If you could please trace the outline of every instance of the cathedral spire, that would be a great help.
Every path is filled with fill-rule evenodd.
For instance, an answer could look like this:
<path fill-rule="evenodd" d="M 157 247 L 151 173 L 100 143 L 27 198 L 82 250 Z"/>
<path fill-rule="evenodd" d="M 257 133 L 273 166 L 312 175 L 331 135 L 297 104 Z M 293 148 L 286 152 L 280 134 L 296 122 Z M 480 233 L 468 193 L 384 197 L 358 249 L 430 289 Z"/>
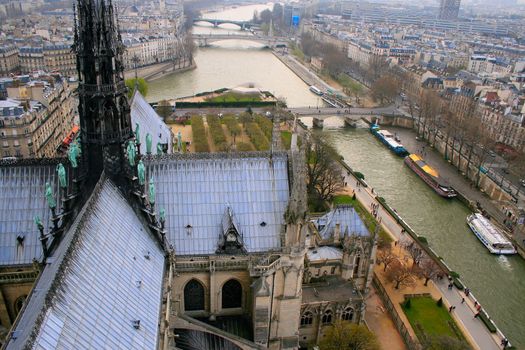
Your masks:
<path fill-rule="evenodd" d="M 90 180 L 97 181 L 102 171 L 112 178 L 120 177 L 126 167 L 125 156 L 125 144 L 133 137 L 131 123 L 130 111 L 124 79 L 124 68 L 122 62 L 122 56 L 124 49 L 118 28 L 113 4 L 111 0 L 77 0 L 75 20 L 75 42 L 73 47 L 77 57 L 77 66 L 79 81 L 79 108 L 82 144 L 87 148 L 83 155 L 83 161 L 88 167 L 88 176 Z"/>

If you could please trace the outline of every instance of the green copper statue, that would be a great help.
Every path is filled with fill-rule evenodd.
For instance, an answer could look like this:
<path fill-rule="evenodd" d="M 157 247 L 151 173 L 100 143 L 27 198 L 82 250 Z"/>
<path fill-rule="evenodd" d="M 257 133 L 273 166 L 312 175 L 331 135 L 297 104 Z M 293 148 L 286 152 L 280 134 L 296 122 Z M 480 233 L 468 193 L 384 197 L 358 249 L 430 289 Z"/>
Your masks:
<path fill-rule="evenodd" d="M 137 167 L 139 184 L 143 186 L 145 183 L 145 168 L 144 164 L 142 160 L 140 160 Z"/>
<path fill-rule="evenodd" d="M 157 145 L 157 155 L 161 155 L 165 152 L 163 152 L 163 148 L 161 144 L 159 142 Z"/>
<path fill-rule="evenodd" d="M 79 149 L 77 144 L 76 143 L 72 143 L 69 148 L 68 153 L 68 157 L 73 168 L 77 168 L 78 166 L 77 160 L 79 153 Z"/>
<path fill-rule="evenodd" d="M 49 208 L 53 209 L 56 208 L 56 202 L 53 195 L 53 191 L 52 188 L 49 183 L 46 183 L 45 196 L 48 203 Z"/>
<path fill-rule="evenodd" d="M 149 202 L 152 204 L 156 203 L 155 202 L 155 188 L 154 179 L 152 178 L 150 178 L 149 185 Z"/>
<path fill-rule="evenodd" d="M 137 122 L 136 124 L 135 130 L 135 134 L 136 142 L 139 143 L 140 143 L 140 126 Z"/>
<path fill-rule="evenodd" d="M 62 163 L 59 163 L 56 170 L 58 174 L 60 187 L 62 188 L 66 188 L 67 186 L 66 175 L 66 171 Z"/>
<path fill-rule="evenodd" d="M 159 218 L 161 222 L 164 222 L 165 220 L 165 209 L 163 208 L 161 208 L 159 212 Z"/>
<path fill-rule="evenodd" d="M 152 146 L 152 137 L 149 133 L 147 134 L 146 135 L 146 152 L 149 156 L 151 154 Z"/>
<path fill-rule="evenodd" d="M 40 229 L 43 225 L 40 217 L 38 215 L 34 217 L 34 222 L 36 226 Z"/>
<path fill-rule="evenodd" d="M 127 147 L 127 152 L 129 164 L 132 166 L 135 166 L 136 150 L 136 146 L 134 142 L 133 141 L 129 141 Z"/>
<path fill-rule="evenodd" d="M 178 151 L 181 152 L 182 152 L 182 135 L 180 131 L 178 133 Z"/>

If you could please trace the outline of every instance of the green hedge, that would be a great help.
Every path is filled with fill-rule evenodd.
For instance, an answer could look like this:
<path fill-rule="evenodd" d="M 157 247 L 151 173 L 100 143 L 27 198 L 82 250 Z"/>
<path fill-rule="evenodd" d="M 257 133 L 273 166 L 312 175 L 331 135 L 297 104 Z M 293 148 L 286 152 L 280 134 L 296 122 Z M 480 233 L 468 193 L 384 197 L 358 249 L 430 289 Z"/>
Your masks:
<path fill-rule="evenodd" d="M 493 323 L 489 320 L 488 316 L 485 311 L 482 310 L 479 314 L 479 318 L 480 318 L 487 328 L 491 333 L 496 333 L 497 331 L 497 330 Z"/>
<path fill-rule="evenodd" d="M 255 117 L 255 121 L 259 126 L 268 140 L 272 140 L 273 126 L 273 124 L 271 120 L 261 115 L 256 115 Z"/>
<path fill-rule="evenodd" d="M 202 117 L 198 116 L 193 116 L 191 119 L 193 142 L 196 152 L 209 152 L 210 150 L 203 121 Z"/>
<path fill-rule="evenodd" d="M 454 277 L 453 282 L 457 289 L 462 290 L 464 290 L 464 286 L 460 280 L 456 278 L 455 279 Z"/>
<path fill-rule="evenodd" d="M 207 115 L 207 121 L 209 129 L 208 129 L 212 139 L 215 146 L 216 151 L 223 152 L 228 150 L 228 144 L 223 130 L 222 125 L 218 117 L 214 115 Z"/>
<path fill-rule="evenodd" d="M 243 142 L 238 142 L 236 143 L 237 151 L 242 152 L 254 151 L 253 150 L 253 146 L 252 148 L 251 144 Z"/>
<path fill-rule="evenodd" d="M 266 151 L 270 149 L 270 144 L 268 140 L 259 127 L 255 122 L 250 122 L 246 124 L 246 132 L 250 138 L 251 142 L 258 151 Z"/>
<path fill-rule="evenodd" d="M 203 108 L 218 107 L 216 108 L 225 107 L 237 108 L 250 107 L 254 108 L 265 107 L 272 107 L 276 105 L 276 102 L 272 101 L 215 101 L 193 102 L 184 102 L 180 101 L 176 103 L 177 108 Z"/>

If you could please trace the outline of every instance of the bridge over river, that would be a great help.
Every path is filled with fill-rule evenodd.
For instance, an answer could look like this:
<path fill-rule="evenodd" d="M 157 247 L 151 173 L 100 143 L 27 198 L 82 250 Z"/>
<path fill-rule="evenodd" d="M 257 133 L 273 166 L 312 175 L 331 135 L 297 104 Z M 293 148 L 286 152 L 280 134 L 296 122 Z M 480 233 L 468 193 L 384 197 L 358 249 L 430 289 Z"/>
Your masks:
<path fill-rule="evenodd" d="M 197 18 L 193 20 L 193 24 L 200 22 L 204 22 L 212 24 L 215 28 L 222 24 L 233 24 L 238 26 L 243 30 L 248 29 L 254 26 L 256 26 L 256 24 L 250 21 L 240 21 L 224 19 L 217 19 L 201 18 Z"/>
<path fill-rule="evenodd" d="M 200 47 L 205 47 L 215 42 L 227 40 L 237 40 L 250 41 L 260 43 L 270 48 L 274 48 L 285 47 L 288 45 L 288 39 L 284 37 L 280 37 L 257 35 L 229 34 L 192 34 L 192 38 L 197 42 Z"/>

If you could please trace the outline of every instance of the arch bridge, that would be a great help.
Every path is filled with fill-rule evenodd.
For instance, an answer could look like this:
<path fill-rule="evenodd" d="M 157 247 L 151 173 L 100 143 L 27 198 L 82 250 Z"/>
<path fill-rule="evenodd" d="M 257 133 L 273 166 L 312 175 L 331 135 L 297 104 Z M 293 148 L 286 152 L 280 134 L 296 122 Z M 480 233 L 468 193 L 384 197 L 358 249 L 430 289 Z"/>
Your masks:
<path fill-rule="evenodd" d="M 211 24 L 215 27 L 217 27 L 222 24 L 233 24 L 239 26 L 242 30 L 249 29 L 254 26 L 256 25 L 250 21 L 240 21 L 221 19 L 214 19 L 198 18 L 193 20 L 194 24 L 198 22 L 206 22 Z"/>
<path fill-rule="evenodd" d="M 193 34 L 192 37 L 197 43 L 200 47 L 205 47 L 215 42 L 229 40 L 239 40 L 255 42 L 260 43 L 267 47 L 271 48 L 286 47 L 288 44 L 288 40 L 283 37 L 275 37 L 254 35 L 228 34 L 220 34 L 216 35 L 212 34 Z"/>

